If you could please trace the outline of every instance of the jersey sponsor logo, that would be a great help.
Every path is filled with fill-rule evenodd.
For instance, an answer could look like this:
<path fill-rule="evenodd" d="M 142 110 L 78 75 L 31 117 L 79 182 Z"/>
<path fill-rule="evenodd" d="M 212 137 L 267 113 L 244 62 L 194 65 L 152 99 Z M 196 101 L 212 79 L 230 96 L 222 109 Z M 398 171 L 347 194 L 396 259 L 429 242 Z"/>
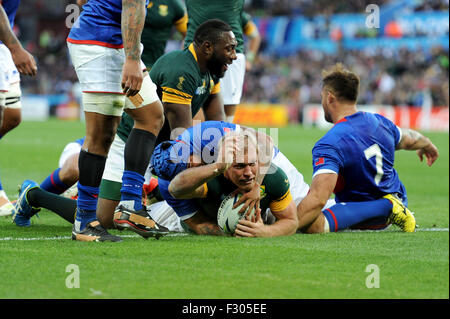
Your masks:
<path fill-rule="evenodd" d="M 323 157 L 319 157 L 321 158 L 318 158 L 314 165 L 317 166 L 321 165 L 325 163 L 325 161 Z"/>
<path fill-rule="evenodd" d="M 202 86 L 197 88 L 195 93 L 197 94 L 195 95 L 201 95 L 206 93 L 207 91 L 205 80 L 203 80 L 203 82 Z"/>
<path fill-rule="evenodd" d="M 166 5 L 161 5 L 163 4 L 159 5 L 159 14 L 162 16 L 167 16 L 168 14 L 168 6 Z"/>

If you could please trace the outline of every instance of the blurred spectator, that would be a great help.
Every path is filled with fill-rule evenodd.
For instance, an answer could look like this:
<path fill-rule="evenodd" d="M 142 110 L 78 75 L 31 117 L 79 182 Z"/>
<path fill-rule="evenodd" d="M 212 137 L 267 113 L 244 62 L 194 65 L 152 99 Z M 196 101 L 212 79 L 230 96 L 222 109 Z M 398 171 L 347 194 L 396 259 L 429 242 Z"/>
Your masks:
<path fill-rule="evenodd" d="M 321 70 L 337 62 L 341 62 L 362 76 L 359 100 L 359 104 L 380 104 L 421 106 L 422 100 L 417 94 L 429 87 L 432 97 L 433 105 L 440 106 L 448 106 L 449 66 L 448 53 L 440 48 L 434 48 L 431 54 L 427 55 L 421 51 L 412 52 L 404 49 L 395 53 L 388 50 L 375 52 L 353 51 L 343 51 L 336 55 L 329 55 L 316 51 L 301 51 L 296 55 L 289 57 L 278 58 L 262 55 L 254 65 L 254 69 L 247 73 L 245 82 L 243 102 L 252 102 L 281 103 L 299 107 L 309 103 L 320 103 L 320 74 Z M 298 95 L 293 97 L 293 92 Z"/>
<path fill-rule="evenodd" d="M 306 103 L 320 103 L 320 86 L 321 70 L 337 62 L 341 62 L 362 76 L 359 104 L 381 104 L 422 106 L 424 91 L 430 90 L 433 105 L 449 105 L 449 53 L 441 48 L 433 48 L 430 53 L 419 51 L 409 51 L 405 49 L 395 52 L 388 49 L 373 51 L 341 51 L 334 55 L 330 55 L 317 51 L 302 51 L 290 57 L 280 57 L 261 54 L 255 62 L 251 71 L 247 71 L 242 102 L 257 103 L 261 102 L 286 104 L 301 109 Z M 35 77 L 22 77 L 22 91 L 26 94 L 66 94 L 70 92 L 79 98 L 76 74 L 70 64 L 65 41 L 69 30 L 66 26 L 66 19 L 70 13 L 67 6 L 75 4 L 75 0 L 36 0 L 20 7 L 16 19 L 15 32 L 20 32 L 24 45 L 35 57 L 38 63 L 39 76 Z M 368 4 L 382 5 L 392 1 L 384 0 L 362 0 L 348 1 L 340 0 L 331 2 L 327 0 L 246 0 L 246 8 L 256 16 L 289 15 L 302 14 L 307 16 L 326 15 L 349 12 L 364 12 Z M 417 0 L 414 11 L 448 10 L 449 4 L 448 0 Z M 368 37 L 377 35 L 362 34 L 361 36 Z M 343 36 L 336 33 L 332 35 L 338 38 Z"/>

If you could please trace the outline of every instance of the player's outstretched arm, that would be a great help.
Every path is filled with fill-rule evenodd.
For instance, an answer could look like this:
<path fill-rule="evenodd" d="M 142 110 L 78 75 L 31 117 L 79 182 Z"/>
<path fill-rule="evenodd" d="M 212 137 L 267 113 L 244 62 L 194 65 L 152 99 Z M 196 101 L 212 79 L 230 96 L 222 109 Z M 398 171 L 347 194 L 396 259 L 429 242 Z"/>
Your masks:
<path fill-rule="evenodd" d="M 183 171 L 176 175 L 170 183 L 168 189 L 169 193 L 176 199 L 186 199 L 202 197 L 204 193 L 204 187 L 203 185 L 211 179 L 221 174 L 225 171 L 226 166 L 222 163 L 213 163 L 207 165 L 189 168 Z"/>
<path fill-rule="evenodd" d="M 143 79 L 143 72 L 141 68 L 141 50 L 140 46 L 141 34 L 144 26 L 146 13 L 145 5 L 145 1 L 141 0 L 122 0 L 122 15 L 121 28 L 125 54 L 125 61 L 122 72 L 122 81 L 121 81 L 123 92 L 128 96 L 134 96 L 140 91 Z"/>
<path fill-rule="evenodd" d="M 329 173 L 323 173 L 315 176 L 312 181 L 309 193 L 307 195 L 299 204 L 297 207 L 298 225 L 298 229 L 302 230 L 307 227 L 315 221 L 320 215 L 324 206 L 325 206 L 333 191 L 336 185 L 338 176 L 337 174 Z"/>
<path fill-rule="evenodd" d="M 410 129 L 401 129 L 402 133 L 401 139 L 397 146 L 397 149 L 410 150 L 417 150 L 417 153 L 421 161 L 423 161 L 423 156 L 425 155 L 427 161 L 427 165 L 430 166 L 438 159 L 439 153 L 437 147 L 432 143 L 430 139 L 424 136 L 420 133 L 414 130 Z"/>
<path fill-rule="evenodd" d="M 33 56 L 29 52 L 24 49 L 19 41 L 11 29 L 8 18 L 2 6 L 0 4 L 0 39 L 10 51 L 15 65 L 17 69 L 21 74 L 33 76 L 36 75 L 37 71 L 36 63 Z"/>
<path fill-rule="evenodd" d="M 226 235 L 219 227 L 218 225 L 209 220 L 204 216 L 202 212 L 197 212 L 195 215 L 189 218 L 184 221 L 196 234 L 201 235 L 209 235 L 222 236 Z"/>

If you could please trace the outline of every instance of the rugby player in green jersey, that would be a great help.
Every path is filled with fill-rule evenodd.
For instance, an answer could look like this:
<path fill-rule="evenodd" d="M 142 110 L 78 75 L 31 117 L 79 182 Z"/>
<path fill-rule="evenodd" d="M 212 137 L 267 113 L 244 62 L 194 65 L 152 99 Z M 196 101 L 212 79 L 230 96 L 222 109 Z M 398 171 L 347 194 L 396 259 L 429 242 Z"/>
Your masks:
<path fill-rule="evenodd" d="M 242 142 L 233 141 L 226 146 L 219 149 L 219 160 L 215 163 L 188 168 L 176 175 L 170 183 L 168 190 L 171 196 L 176 199 L 196 199 L 197 205 L 200 209 L 192 216 L 184 220 L 191 230 L 198 234 L 224 235 L 216 222 L 218 209 L 223 199 L 233 192 L 247 193 L 254 188 L 259 169 L 258 154 L 258 147 L 256 143 L 256 138 L 251 138 L 251 134 L 246 134 L 238 137 Z M 298 222 L 296 214 L 296 206 L 291 194 L 289 180 L 285 172 L 272 163 L 270 168 L 265 175 L 260 185 L 260 205 L 253 217 L 249 219 L 244 219 L 239 222 L 235 231 L 235 236 L 250 237 L 269 237 L 291 235 L 296 232 Z M 277 220 L 271 224 L 264 224 L 261 212 L 265 213 L 268 208 Z M 222 145 L 227 145 L 227 140 L 235 139 L 236 135 L 230 133 L 224 136 Z M 233 147 L 237 144 L 244 147 Z"/>
<path fill-rule="evenodd" d="M 228 122 L 232 122 L 236 108 L 239 103 L 241 98 L 246 66 L 244 51 L 244 43 L 242 23 L 242 16 L 244 4 L 244 0 L 185 0 L 188 17 L 188 23 L 187 34 L 185 40 L 185 47 L 188 47 L 193 41 L 193 35 L 200 24 L 209 19 L 219 19 L 228 23 L 231 27 L 236 38 L 237 43 L 236 50 L 236 59 L 230 67 L 221 81 L 222 93 L 223 101 Z"/>
<path fill-rule="evenodd" d="M 167 42 L 171 35 L 172 27 L 175 26 L 176 30 L 185 37 L 187 30 L 187 14 L 184 6 L 181 0 L 151 0 L 148 5 L 144 28 L 141 37 L 141 43 L 145 46 L 142 55 L 142 59 L 148 70 L 149 71 L 158 58 L 164 54 Z"/>
<path fill-rule="evenodd" d="M 225 120 L 222 100 L 220 96 L 220 84 L 219 80 L 236 57 L 236 40 L 230 26 L 221 20 L 211 19 L 200 25 L 195 34 L 194 41 L 184 50 L 178 50 L 167 53 L 157 60 L 150 72 L 151 79 L 157 85 L 159 94 L 164 107 L 165 123 L 157 139 L 157 143 L 170 139 L 171 130 L 176 132 L 175 138 L 181 130 L 193 125 L 192 117 L 202 108 L 207 119 L 221 121 Z M 119 203 L 122 181 L 124 145 L 132 125 L 128 116 L 124 114 L 109 153 L 101 183 L 97 211 L 97 216 L 103 227 L 114 228 L 113 219 L 115 210 L 124 214 L 132 214 L 132 208 L 127 207 L 127 203 Z M 147 217 L 149 215 L 143 210 L 135 213 Z M 151 220 L 149 224 L 153 225 Z"/>

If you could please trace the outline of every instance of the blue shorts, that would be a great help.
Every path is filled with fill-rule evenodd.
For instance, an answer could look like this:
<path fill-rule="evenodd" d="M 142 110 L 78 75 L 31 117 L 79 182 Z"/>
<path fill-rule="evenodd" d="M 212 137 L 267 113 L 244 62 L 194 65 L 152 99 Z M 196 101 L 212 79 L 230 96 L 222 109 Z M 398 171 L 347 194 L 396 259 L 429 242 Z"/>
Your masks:
<path fill-rule="evenodd" d="M 171 182 L 161 178 L 158 178 L 158 182 L 159 188 L 161 195 L 166 201 L 173 209 L 181 220 L 185 220 L 195 215 L 199 211 L 199 207 L 193 199 L 176 199 L 169 193 L 168 188 L 170 183 Z"/>

